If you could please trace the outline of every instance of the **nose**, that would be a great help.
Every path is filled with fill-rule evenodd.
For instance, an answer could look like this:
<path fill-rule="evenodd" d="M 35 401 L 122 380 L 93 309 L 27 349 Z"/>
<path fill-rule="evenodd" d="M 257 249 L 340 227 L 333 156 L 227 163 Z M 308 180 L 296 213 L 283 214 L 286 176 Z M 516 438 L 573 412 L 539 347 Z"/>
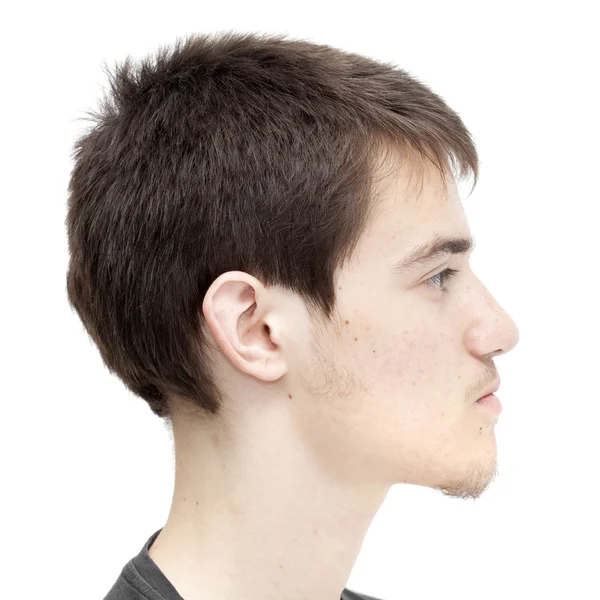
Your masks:
<path fill-rule="evenodd" d="M 479 355 L 487 355 L 489 358 L 509 352 L 517 345 L 520 335 L 519 330 L 515 322 L 480 281 L 481 288 L 477 287 L 473 294 L 482 294 L 483 301 L 481 311 L 475 311 L 475 321 L 472 321 L 472 326 L 468 337 L 471 351 Z"/>

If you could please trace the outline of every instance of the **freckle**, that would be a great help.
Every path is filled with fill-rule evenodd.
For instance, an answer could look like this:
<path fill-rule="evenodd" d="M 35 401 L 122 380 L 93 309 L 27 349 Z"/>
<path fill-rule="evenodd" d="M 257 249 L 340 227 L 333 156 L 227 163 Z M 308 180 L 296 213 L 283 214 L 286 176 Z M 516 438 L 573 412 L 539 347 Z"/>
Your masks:
<path fill-rule="evenodd" d="M 288 396 L 291 400 L 292 396 L 291 393 L 290 395 L 289 393 Z"/>
<path fill-rule="evenodd" d="M 338 287 L 339 290 L 342 290 L 342 287 Z"/>
<path fill-rule="evenodd" d="M 354 341 L 357 341 L 358 338 L 356 337 L 355 336 Z"/>
<path fill-rule="evenodd" d="M 377 351 L 373 350 L 373 354 L 374 353 Z"/>
<path fill-rule="evenodd" d="M 347 324 L 348 326 L 349 322 L 348 319 L 347 321 L 346 319 L 345 324 Z"/>

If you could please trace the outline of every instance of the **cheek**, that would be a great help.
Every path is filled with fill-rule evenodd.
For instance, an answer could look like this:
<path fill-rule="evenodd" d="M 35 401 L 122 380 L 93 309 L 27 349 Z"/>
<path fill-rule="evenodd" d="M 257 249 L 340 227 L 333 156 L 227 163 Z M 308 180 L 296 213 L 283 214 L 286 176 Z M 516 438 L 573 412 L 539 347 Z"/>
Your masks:
<path fill-rule="evenodd" d="M 426 370 L 424 365 L 431 360 L 432 354 L 438 352 L 439 343 L 433 339 L 430 343 L 426 337 L 431 332 L 424 332 L 420 329 L 405 329 L 399 328 L 395 332 L 390 323 L 385 326 L 376 327 L 369 325 L 353 330 L 348 329 L 345 346 L 352 362 L 361 365 L 363 370 L 370 380 L 380 380 L 382 372 L 388 378 L 393 378 L 401 376 L 406 379 L 413 379 Z"/>
<path fill-rule="evenodd" d="M 400 401 L 409 408 L 412 402 L 415 406 L 407 410 L 415 418 L 420 418 L 417 414 L 422 414 L 424 419 L 431 418 L 444 404 L 449 385 L 458 372 L 457 356 L 448 343 L 430 329 L 417 328 L 409 330 L 405 328 L 395 332 L 385 329 L 376 329 L 370 325 L 365 325 L 360 332 L 347 331 L 348 338 L 345 347 L 350 356 L 344 357 L 343 363 L 358 373 L 370 395 L 377 397 L 384 410 L 394 411 L 394 407 Z"/>

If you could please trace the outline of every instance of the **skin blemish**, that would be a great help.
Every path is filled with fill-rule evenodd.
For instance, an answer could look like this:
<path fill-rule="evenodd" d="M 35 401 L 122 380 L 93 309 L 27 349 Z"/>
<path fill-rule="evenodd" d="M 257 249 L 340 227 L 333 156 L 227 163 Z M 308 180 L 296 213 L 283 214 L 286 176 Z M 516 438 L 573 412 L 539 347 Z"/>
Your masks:
<path fill-rule="evenodd" d="M 355 336 L 354 341 L 357 341 L 358 338 L 357 339 Z"/>
<path fill-rule="evenodd" d="M 348 319 L 347 321 L 346 319 L 345 324 L 348 325 L 349 323 Z"/>
<path fill-rule="evenodd" d="M 289 393 L 288 396 L 291 400 L 292 396 L 291 393 L 290 395 Z"/>

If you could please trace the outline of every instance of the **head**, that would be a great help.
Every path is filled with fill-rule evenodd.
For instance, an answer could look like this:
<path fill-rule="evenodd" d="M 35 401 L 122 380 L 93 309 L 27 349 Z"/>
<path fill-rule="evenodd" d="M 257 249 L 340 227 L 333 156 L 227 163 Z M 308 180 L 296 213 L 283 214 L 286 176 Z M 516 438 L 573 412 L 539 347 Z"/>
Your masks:
<path fill-rule="evenodd" d="M 427 261 L 407 262 L 417 247 L 439 238 L 470 239 L 470 233 L 457 190 L 457 181 L 471 174 L 477 181 L 477 154 L 470 135 L 458 115 L 435 93 L 401 69 L 331 47 L 277 36 L 227 34 L 191 37 L 134 65 L 129 58 L 110 74 L 110 92 L 94 116 L 95 125 L 77 141 L 67 216 L 70 262 L 67 277 L 67 295 L 110 370 L 157 415 L 173 424 L 176 440 L 178 430 L 233 432 L 272 411 L 284 415 L 291 434 L 331 477 L 380 483 L 404 482 L 434 487 L 454 496 L 475 496 L 489 483 L 495 467 L 495 441 L 491 431 L 492 417 L 473 404 L 498 377 L 491 359 L 517 343 L 517 329 L 470 269 L 468 244 L 457 242 Z M 448 282 L 440 274 L 448 267 L 457 271 Z"/>

